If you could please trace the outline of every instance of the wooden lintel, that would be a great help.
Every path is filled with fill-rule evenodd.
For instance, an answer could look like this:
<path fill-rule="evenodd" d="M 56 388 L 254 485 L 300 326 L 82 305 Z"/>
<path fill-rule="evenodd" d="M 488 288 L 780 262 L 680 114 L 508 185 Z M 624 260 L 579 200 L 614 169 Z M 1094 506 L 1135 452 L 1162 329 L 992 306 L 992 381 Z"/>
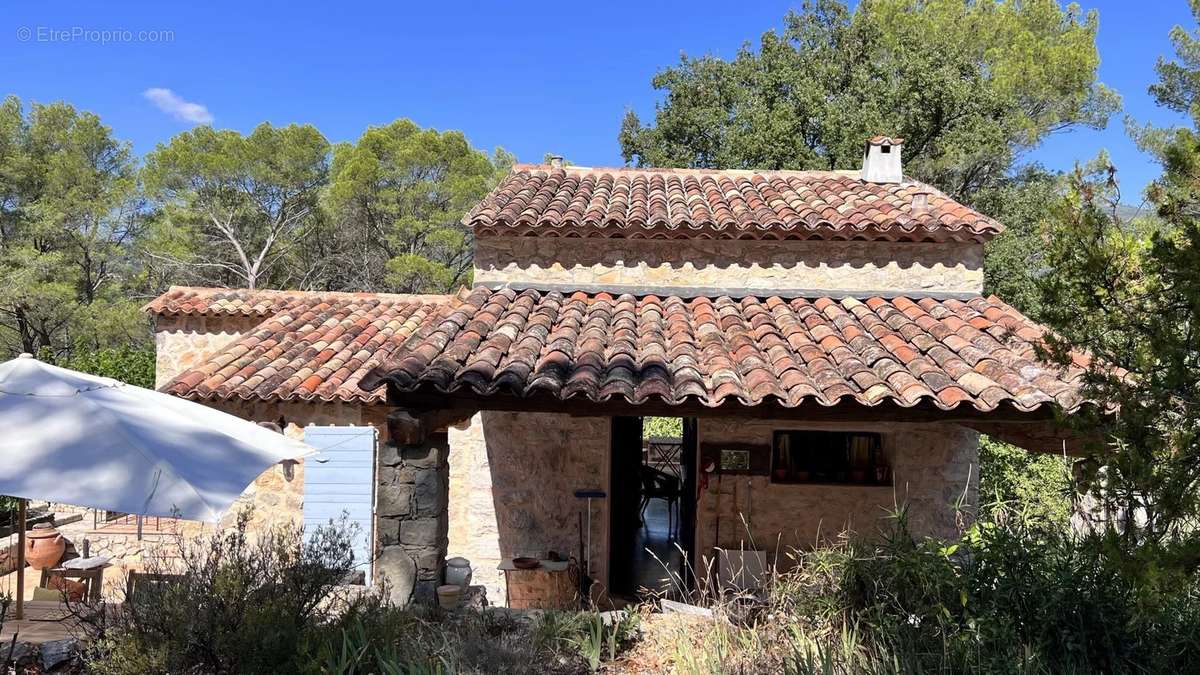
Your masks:
<path fill-rule="evenodd" d="M 1035 452 L 1079 457 L 1092 455 L 1104 448 L 1104 437 L 1099 430 L 1089 433 L 1076 430 L 1053 420 L 1003 421 L 989 420 L 975 420 L 961 423 L 965 426 L 1010 444 Z"/>
<path fill-rule="evenodd" d="M 448 427 L 458 424 L 470 418 L 476 412 L 467 408 L 456 407 L 436 409 L 400 408 L 387 413 L 387 425 L 389 442 L 398 445 L 416 445 L 424 443 L 430 435 L 443 431 Z"/>

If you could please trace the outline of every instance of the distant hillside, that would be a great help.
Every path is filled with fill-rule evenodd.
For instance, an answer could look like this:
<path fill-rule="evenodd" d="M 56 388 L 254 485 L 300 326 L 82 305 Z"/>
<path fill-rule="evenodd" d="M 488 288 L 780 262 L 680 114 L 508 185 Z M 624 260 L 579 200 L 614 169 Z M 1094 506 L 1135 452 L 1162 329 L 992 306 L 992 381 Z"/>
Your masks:
<path fill-rule="evenodd" d="M 1132 220 L 1136 217 L 1151 217 L 1155 216 L 1153 210 L 1147 207 L 1124 203 L 1118 205 L 1116 212 L 1117 217 L 1123 222 L 1128 222 Z"/>

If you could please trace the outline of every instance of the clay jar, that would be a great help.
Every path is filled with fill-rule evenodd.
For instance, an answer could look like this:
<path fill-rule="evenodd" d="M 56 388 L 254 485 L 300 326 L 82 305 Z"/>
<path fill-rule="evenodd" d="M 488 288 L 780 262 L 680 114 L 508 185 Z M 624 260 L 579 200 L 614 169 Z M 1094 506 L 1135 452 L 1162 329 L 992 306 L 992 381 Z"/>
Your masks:
<path fill-rule="evenodd" d="M 37 527 L 26 533 L 26 548 L 25 555 L 28 566 L 33 569 L 38 570 L 54 566 L 61 560 L 66 549 L 66 541 L 58 531 L 51 527 L 42 528 Z"/>

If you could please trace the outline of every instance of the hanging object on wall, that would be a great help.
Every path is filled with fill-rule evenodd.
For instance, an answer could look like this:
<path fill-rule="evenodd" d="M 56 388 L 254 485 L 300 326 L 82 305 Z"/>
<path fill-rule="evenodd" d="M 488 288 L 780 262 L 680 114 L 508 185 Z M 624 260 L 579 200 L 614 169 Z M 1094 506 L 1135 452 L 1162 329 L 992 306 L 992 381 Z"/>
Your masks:
<path fill-rule="evenodd" d="M 715 466 L 715 473 L 735 475 L 768 475 L 770 471 L 770 447 L 766 445 L 737 443 L 705 443 L 700 446 L 701 465 L 706 467 L 711 463 Z"/>

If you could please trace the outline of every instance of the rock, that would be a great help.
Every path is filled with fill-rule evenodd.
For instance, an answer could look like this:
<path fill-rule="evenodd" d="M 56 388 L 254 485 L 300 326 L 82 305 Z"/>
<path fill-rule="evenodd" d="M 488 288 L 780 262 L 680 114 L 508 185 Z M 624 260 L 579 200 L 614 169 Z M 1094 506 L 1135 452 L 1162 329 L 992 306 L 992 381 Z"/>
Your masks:
<path fill-rule="evenodd" d="M 378 452 L 378 463 L 384 466 L 394 466 L 400 464 L 401 460 L 398 447 L 389 442 L 380 444 Z"/>
<path fill-rule="evenodd" d="M 436 589 L 440 581 L 434 580 L 432 581 L 419 581 L 415 584 L 413 594 L 413 602 L 419 604 L 427 606 L 437 606 L 437 600 Z"/>
<path fill-rule="evenodd" d="M 37 656 L 37 647 L 32 643 L 21 641 L 14 642 L 6 641 L 0 646 L 0 657 L 8 657 L 10 647 L 12 650 L 11 657 L 11 661 L 14 666 L 21 666 L 32 662 Z M 4 663 L 0 658 L 0 666 Z"/>
<path fill-rule="evenodd" d="M 474 585 L 467 588 L 460 596 L 459 607 L 469 609 L 482 610 L 488 607 L 487 591 L 486 587 L 479 585 Z"/>
<path fill-rule="evenodd" d="M 415 478 L 415 491 L 417 515 L 421 517 L 427 517 L 436 516 L 446 509 L 446 492 L 442 475 L 438 471 L 426 470 L 417 474 Z"/>
<path fill-rule="evenodd" d="M 379 518 L 377 521 L 377 528 L 376 532 L 380 546 L 385 547 L 394 546 L 399 544 L 399 527 L 400 521 L 393 518 Z"/>
<path fill-rule="evenodd" d="M 661 608 L 664 613 L 677 613 L 712 618 L 713 614 L 711 609 L 698 606 L 665 599 L 660 601 Z"/>
<path fill-rule="evenodd" d="M 609 626 L 617 625 L 624 621 L 628 614 L 628 610 L 616 610 L 600 612 L 599 615 L 602 625 Z"/>
<path fill-rule="evenodd" d="M 408 546 L 436 546 L 440 540 L 444 531 L 439 518 L 432 517 L 409 520 L 401 520 L 399 528 L 399 539 L 402 544 Z"/>
<path fill-rule="evenodd" d="M 417 468 L 437 469 L 441 447 L 439 443 L 428 443 L 420 445 L 404 446 L 399 447 L 399 454 L 405 466 L 409 466 Z"/>
<path fill-rule="evenodd" d="M 441 551 L 436 547 L 426 547 L 414 552 L 410 552 L 416 562 L 418 569 L 418 580 L 438 580 L 442 578 L 443 557 Z"/>
<path fill-rule="evenodd" d="M 376 572 L 379 576 L 381 581 L 388 585 L 388 596 L 392 603 L 400 607 L 407 606 L 412 600 L 417 577 L 417 570 L 416 563 L 408 553 L 399 547 L 384 547 L 375 564 Z"/>
<path fill-rule="evenodd" d="M 78 651 L 80 642 L 74 638 L 67 638 L 43 643 L 41 647 L 41 660 L 44 670 L 50 671 L 71 660 Z"/>
<path fill-rule="evenodd" d="M 412 511 L 412 506 L 415 489 L 413 485 L 405 484 L 385 484 L 378 487 L 378 511 L 380 516 L 387 517 L 409 516 Z"/>

